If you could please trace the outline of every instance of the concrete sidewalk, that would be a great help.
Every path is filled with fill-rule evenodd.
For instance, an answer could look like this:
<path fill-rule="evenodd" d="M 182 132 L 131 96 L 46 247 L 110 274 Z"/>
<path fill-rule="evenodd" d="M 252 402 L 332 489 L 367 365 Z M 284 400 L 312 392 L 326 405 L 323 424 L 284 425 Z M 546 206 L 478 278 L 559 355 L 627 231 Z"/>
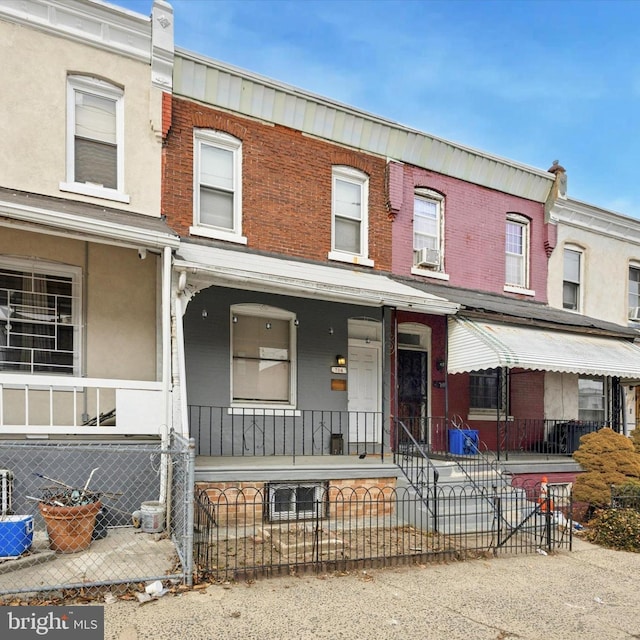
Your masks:
<path fill-rule="evenodd" d="M 109 640 L 207 640 L 214 639 L 243 640 L 318 639 L 363 640 L 388 639 L 445 640 L 519 639 L 536 640 L 607 640 L 640 638 L 640 555 L 603 549 L 576 539 L 573 551 L 551 556 L 535 554 L 496 559 L 355 572 L 342 576 L 328 575 L 262 579 L 253 584 L 216 585 L 177 596 L 168 594 L 148 604 L 120 601 L 105 606 L 105 638 Z"/>

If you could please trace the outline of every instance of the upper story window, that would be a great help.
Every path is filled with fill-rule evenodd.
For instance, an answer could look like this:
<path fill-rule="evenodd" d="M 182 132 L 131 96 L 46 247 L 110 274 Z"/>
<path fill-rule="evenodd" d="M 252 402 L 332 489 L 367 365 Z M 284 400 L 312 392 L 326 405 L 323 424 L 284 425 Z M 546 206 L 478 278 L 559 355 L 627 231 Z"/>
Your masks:
<path fill-rule="evenodd" d="M 294 407 L 296 399 L 295 378 L 296 365 L 295 352 L 295 314 L 283 310 L 262 305 L 242 304 L 231 307 L 232 320 L 231 325 L 231 348 L 232 358 L 231 377 L 232 401 L 234 405 Z"/>
<path fill-rule="evenodd" d="M 629 267 L 628 290 L 628 319 L 636 321 L 640 321 L 640 265 L 633 265 Z"/>
<path fill-rule="evenodd" d="M 0 261 L 0 370 L 32 373 L 79 374 L 80 293 L 80 268 L 15 259 Z"/>
<path fill-rule="evenodd" d="M 506 228 L 506 243 L 505 247 L 506 255 L 505 284 L 509 286 L 526 289 L 529 285 L 528 281 L 529 277 L 528 269 L 529 265 L 529 220 L 522 216 L 515 214 L 509 214 L 507 217 Z"/>
<path fill-rule="evenodd" d="M 210 130 L 195 130 L 194 137 L 194 223 L 190 230 L 193 234 L 246 244 L 246 238 L 242 236 L 242 142 L 229 134 Z"/>
<path fill-rule="evenodd" d="M 85 76 L 69 76 L 67 88 L 67 175 L 66 182 L 60 184 L 60 189 L 97 197 L 125 202 L 129 202 L 129 196 L 124 193 L 124 93 L 121 88 L 99 79 Z"/>
<path fill-rule="evenodd" d="M 443 263 L 443 242 L 444 198 L 439 194 L 429 190 L 417 190 L 414 196 L 413 225 L 413 236 L 414 266 L 418 269 L 425 269 L 437 271 L 441 271 Z"/>
<path fill-rule="evenodd" d="M 369 180 L 366 174 L 358 170 L 344 166 L 335 166 L 332 173 L 332 248 L 328 258 L 358 264 L 373 266 L 373 262 L 368 257 L 368 188 Z"/>
<path fill-rule="evenodd" d="M 580 310 L 581 283 L 582 251 L 571 248 L 565 248 L 563 256 L 563 308 L 576 311 Z"/>

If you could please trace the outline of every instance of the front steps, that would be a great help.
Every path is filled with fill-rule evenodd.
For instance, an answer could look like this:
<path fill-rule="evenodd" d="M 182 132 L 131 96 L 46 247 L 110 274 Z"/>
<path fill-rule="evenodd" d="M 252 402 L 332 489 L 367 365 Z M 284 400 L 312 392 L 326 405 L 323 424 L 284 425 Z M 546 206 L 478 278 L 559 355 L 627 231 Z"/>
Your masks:
<path fill-rule="evenodd" d="M 527 499 L 524 490 L 512 488 L 510 478 L 499 472 L 497 467 L 492 468 L 477 460 L 475 456 L 456 461 L 448 460 L 431 460 L 439 478 L 434 482 L 433 469 L 429 470 L 429 482 L 424 482 L 423 475 L 427 473 L 426 464 L 424 474 L 414 468 L 411 473 L 415 478 L 398 477 L 398 486 L 405 486 L 412 498 L 421 495 L 422 501 L 398 501 L 397 507 L 405 521 L 418 528 L 449 535 L 458 535 L 496 532 L 514 529 L 536 506 Z"/>

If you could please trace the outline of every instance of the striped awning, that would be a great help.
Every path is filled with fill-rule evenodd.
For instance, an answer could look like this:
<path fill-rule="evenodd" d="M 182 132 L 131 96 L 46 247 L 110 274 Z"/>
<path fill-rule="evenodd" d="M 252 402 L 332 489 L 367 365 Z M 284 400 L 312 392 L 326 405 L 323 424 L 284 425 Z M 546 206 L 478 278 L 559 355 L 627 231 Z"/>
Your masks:
<path fill-rule="evenodd" d="M 588 375 L 613 376 L 628 379 L 640 379 L 640 348 L 633 343 L 622 339 L 575 333 L 559 330 L 505 324 L 469 318 L 453 317 L 449 322 L 448 373 L 459 373 L 498 368 L 517 368 Z"/>

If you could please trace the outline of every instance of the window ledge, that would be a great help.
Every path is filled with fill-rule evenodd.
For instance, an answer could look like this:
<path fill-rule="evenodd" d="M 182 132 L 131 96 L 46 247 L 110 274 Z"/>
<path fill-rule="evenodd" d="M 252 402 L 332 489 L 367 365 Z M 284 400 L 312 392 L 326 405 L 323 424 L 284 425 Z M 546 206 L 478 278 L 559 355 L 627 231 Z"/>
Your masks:
<path fill-rule="evenodd" d="M 468 414 L 467 419 L 469 421 L 491 421 L 495 422 L 497 419 L 495 410 L 489 410 L 485 412 L 481 410 L 473 410 Z M 513 416 L 507 416 L 506 419 L 508 421 L 512 421 L 514 420 Z M 500 416 L 500 422 L 505 420 L 504 416 Z"/>
<path fill-rule="evenodd" d="M 246 237 L 236 233 L 220 230 L 199 226 L 191 226 L 189 229 L 190 234 L 208 238 L 238 243 L 239 244 L 247 245 L 248 242 Z"/>
<path fill-rule="evenodd" d="M 88 196 L 130 204 L 130 196 L 117 190 L 103 187 L 99 185 L 95 185 L 86 183 L 76 183 L 60 182 L 59 187 L 60 191 L 75 193 Z"/>
<path fill-rule="evenodd" d="M 331 260 L 343 262 L 356 265 L 372 267 L 374 266 L 374 261 L 368 258 L 351 254 L 335 251 L 330 251 L 328 255 L 328 259 Z"/>
<path fill-rule="evenodd" d="M 412 267 L 411 272 L 412 275 L 416 275 L 442 280 L 450 280 L 450 275 L 441 271 L 433 271 L 416 267 Z"/>
<path fill-rule="evenodd" d="M 504 291 L 509 293 L 513 293 L 530 296 L 535 296 L 535 290 L 532 290 L 514 285 L 510 285 L 506 284 L 504 287 Z"/>

